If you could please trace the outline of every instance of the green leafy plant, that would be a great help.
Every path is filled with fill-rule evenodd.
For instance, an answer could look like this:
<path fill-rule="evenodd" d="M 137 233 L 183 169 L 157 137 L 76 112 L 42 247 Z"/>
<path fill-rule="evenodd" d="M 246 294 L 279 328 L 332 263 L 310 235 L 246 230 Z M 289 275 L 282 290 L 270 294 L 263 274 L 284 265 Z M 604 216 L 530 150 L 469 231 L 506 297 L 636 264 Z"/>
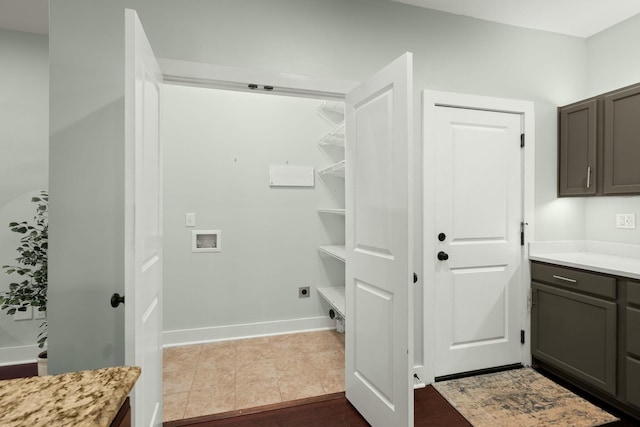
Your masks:
<path fill-rule="evenodd" d="M 20 240 L 20 245 L 17 249 L 19 255 L 15 260 L 18 265 L 4 265 L 5 274 L 20 276 L 15 282 L 9 283 L 9 292 L 0 292 L 0 309 L 5 310 L 7 314 L 13 315 L 17 312 L 25 312 L 30 306 L 39 311 L 46 313 L 48 279 L 47 281 L 48 249 L 48 195 L 47 191 L 41 191 L 39 196 L 33 197 L 31 201 L 37 205 L 36 211 L 31 224 L 26 221 L 9 223 L 9 227 L 11 231 L 24 235 Z M 41 331 L 38 336 L 38 344 L 41 349 L 45 345 L 47 338 L 47 322 L 46 318 L 40 326 Z"/>

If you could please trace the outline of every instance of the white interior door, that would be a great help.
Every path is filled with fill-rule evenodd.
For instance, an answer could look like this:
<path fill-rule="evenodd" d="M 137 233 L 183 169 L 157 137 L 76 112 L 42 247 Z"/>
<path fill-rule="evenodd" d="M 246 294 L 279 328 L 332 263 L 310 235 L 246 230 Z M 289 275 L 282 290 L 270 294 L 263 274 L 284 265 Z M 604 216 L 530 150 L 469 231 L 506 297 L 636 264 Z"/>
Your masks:
<path fill-rule="evenodd" d="M 408 52 L 346 95 L 346 124 L 347 134 L 346 157 L 346 308 L 346 397 L 372 426 L 413 426 L 413 311 L 412 288 L 413 268 L 411 211 L 412 207 L 412 55 Z"/>
<path fill-rule="evenodd" d="M 161 154 L 159 140 L 159 93 L 162 76 L 150 45 L 135 11 L 125 10 L 125 130 L 126 134 L 125 165 L 125 293 L 126 297 L 125 310 L 125 364 L 141 366 L 142 373 L 132 393 L 132 418 L 135 426 L 159 426 L 162 422 L 162 351 L 161 342 L 162 320 L 162 221 L 161 214 L 162 200 Z"/>
<path fill-rule="evenodd" d="M 520 363 L 520 303 L 522 251 L 520 229 L 523 216 L 521 136 L 521 116 L 517 114 L 461 108 L 435 107 L 435 231 L 437 261 L 435 267 L 435 304 L 436 316 L 435 377 L 510 364 Z"/>

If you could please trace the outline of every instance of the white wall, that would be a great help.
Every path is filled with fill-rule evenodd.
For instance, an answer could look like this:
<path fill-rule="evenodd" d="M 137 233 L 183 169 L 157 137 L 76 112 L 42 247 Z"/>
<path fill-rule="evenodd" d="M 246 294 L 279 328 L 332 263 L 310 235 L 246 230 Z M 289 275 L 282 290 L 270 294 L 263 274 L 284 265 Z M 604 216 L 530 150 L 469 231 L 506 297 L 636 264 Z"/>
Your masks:
<path fill-rule="evenodd" d="M 4 30 L 0 30 L 0 102 L 0 176 L 0 265 L 12 264 L 18 255 L 16 251 L 21 236 L 9 230 L 8 225 L 11 221 L 31 220 L 35 211 L 34 206 L 30 201 L 32 196 L 40 190 L 48 190 L 48 38 L 44 36 Z M 34 360 L 37 354 L 36 343 L 40 320 L 16 321 L 3 310 L 0 314 L 0 364 L 24 360 Z M 17 277 L 0 274 L 0 289 L 6 291 L 11 281 L 15 281 Z"/>
<path fill-rule="evenodd" d="M 640 56 L 638 52 L 638 40 L 640 40 L 640 14 L 594 36 L 587 40 L 588 56 L 588 96 L 595 95 L 640 82 Z M 613 241 L 618 242 L 640 244 L 640 222 L 635 230 L 615 229 L 615 213 L 635 213 L 637 221 L 640 221 L 640 195 L 632 197 L 617 197 L 587 198 L 585 205 L 585 238 L 593 240 Z"/>
<path fill-rule="evenodd" d="M 317 170 L 332 163 L 315 142 L 335 125 L 316 114 L 320 100 L 167 85 L 163 87 L 161 132 L 164 160 L 164 327 L 166 340 L 223 338 L 228 331 L 220 326 L 255 324 L 247 329 L 260 333 L 268 322 L 281 321 L 281 328 L 299 328 L 302 324 L 315 323 L 320 327 L 327 325 L 328 306 L 322 304 L 315 287 L 344 284 L 344 264 L 318 256 L 317 245 L 344 243 L 344 218 L 331 218 L 317 213 L 317 207 L 336 207 L 337 201 L 331 201 L 332 183 L 318 178 L 315 187 L 269 187 L 269 165 L 313 166 Z M 222 251 L 218 253 L 191 253 L 191 231 L 195 229 L 221 229 Z M 185 212 L 196 213 L 196 228 L 185 227 Z M 311 298 L 298 299 L 299 286 L 311 286 Z"/>
<path fill-rule="evenodd" d="M 309 75 L 342 80 L 361 80 L 408 50 L 414 53 L 416 182 L 421 182 L 420 93 L 425 88 L 529 100 L 536 104 L 536 186 L 537 240 L 584 238 L 584 200 L 575 199 L 556 202 L 556 107 L 582 97 L 587 88 L 587 48 L 584 39 L 512 27 L 423 9 L 384 0 L 192 0 L 188 2 L 173 0 L 61 0 L 51 3 L 50 21 L 52 89 L 51 189 L 53 194 L 50 221 L 58 246 L 51 249 L 50 324 L 50 361 L 52 373 L 121 362 L 123 313 L 103 306 L 110 293 L 122 290 L 121 236 L 122 224 L 117 213 L 122 211 L 121 157 L 123 150 L 123 7 L 137 8 L 156 55 L 162 57 Z M 102 246 L 86 252 L 82 237 L 93 233 Z M 416 240 L 416 270 L 421 278 L 421 241 Z M 421 218 L 420 186 L 416 186 L 416 218 Z M 421 348 L 421 330 L 416 328 L 416 348 Z M 186 272 L 184 280 L 190 283 L 190 274 Z M 96 232 L 96 218 L 101 226 Z"/>

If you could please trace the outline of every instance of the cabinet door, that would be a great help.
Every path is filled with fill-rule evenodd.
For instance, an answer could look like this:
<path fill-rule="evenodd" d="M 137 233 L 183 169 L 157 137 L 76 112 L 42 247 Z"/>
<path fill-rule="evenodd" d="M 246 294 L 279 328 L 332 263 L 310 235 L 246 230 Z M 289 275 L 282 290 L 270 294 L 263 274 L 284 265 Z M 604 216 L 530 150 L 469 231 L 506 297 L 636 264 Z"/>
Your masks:
<path fill-rule="evenodd" d="M 640 158 L 640 87 L 633 87 L 605 96 L 604 103 L 604 194 L 640 194 L 640 168 L 637 163 Z"/>
<path fill-rule="evenodd" d="M 635 406 L 636 407 L 640 408 L 640 381 L 637 379 L 640 378 L 640 360 L 630 357 L 626 357 L 626 371 L 627 375 L 626 382 L 626 390 L 627 402 Z"/>
<path fill-rule="evenodd" d="M 537 358 L 585 382 L 613 395 L 616 393 L 616 336 L 617 332 L 616 319 L 616 303 L 533 282 L 532 287 L 534 294 L 532 314 L 532 355 Z"/>
<path fill-rule="evenodd" d="M 597 190 L 596 178 L 597 128 L 597 102 L 596 99 L 559 108 L 558 186 L 558 196 L 578 196 L 595 195 Z"/>

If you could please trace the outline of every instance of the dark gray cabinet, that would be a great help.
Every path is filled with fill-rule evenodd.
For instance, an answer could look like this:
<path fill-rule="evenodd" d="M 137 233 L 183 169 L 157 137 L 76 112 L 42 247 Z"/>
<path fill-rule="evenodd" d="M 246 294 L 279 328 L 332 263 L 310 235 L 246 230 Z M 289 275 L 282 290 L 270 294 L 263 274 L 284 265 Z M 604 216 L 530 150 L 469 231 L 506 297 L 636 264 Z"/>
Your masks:
<path fill-rule="evenodd" d="M 616 371 L 617 307 L 616 302 L 609 299 L 612 292 L 615 298 L 615 279 L 605 276 L 536 263 L 532 265 L 532 355 L 538 359 L 548 363 L 593 386 L 612 395 L 616 394 Z"/>
<path fill-rule="evenodd" d="M 531 261 L 532 290 L 531 329 L 531 346 L 533 365 L 548 370 L 640 420 L 640 281 L 546 263 Z"/>
<path fill-rule="evenodd" d="M 560 196 L 578 196 L 595 195 L 597 191 L 597 185 L 595 173 L 597 169 L 597 110 L 598 102 L 594 99 L 559 109 L 559 119 L 558 180 L 558 191 Z"/>
<path fill-rule="evenodd" d="M 640 193 L 640 85 L 629 88 L 604 96 L 604 182 L 603 194 L 607 195 Z"/>
<path fill-rule="evenodd" d="M 640 282 L 630 281 L 626 281 L 624 284 L 626 291 L 626 300 L 627 304 L 626 309 L 625 323 L 626 329 L 626 357 L 625 361 L 626 375 L 626 389 L 625 387 L 626 401 L 628 404 L 640 409 Z"/>
<path fill-rule="evenodd" d="M 640 158 L 640 84 L 638 84 L 565 106 L 558 109 L 558 193 L 559 197 L 605 195 L 640 194 L 640 169 L 637 165 Z"/>

